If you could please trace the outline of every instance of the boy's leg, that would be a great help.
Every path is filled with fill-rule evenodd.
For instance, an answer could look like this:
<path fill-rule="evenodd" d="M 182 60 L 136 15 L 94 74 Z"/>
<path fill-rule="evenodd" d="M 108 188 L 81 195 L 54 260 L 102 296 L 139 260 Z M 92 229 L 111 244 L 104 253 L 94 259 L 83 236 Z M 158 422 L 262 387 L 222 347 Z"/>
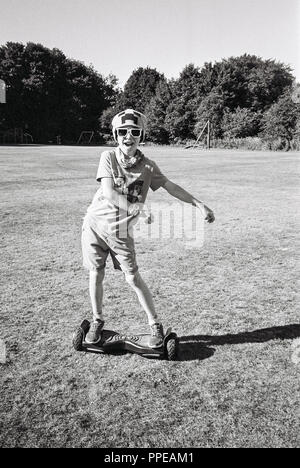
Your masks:
<path fill-rule="evenodd" d="M 90 271 L 89 282 L 89 289 L 93 315 L 93 322 L 91 323 L 90 328 L 85 338 L 85 342 L 92 344 L 97 344 L 101 340 L 102 332 L 104 325 L 104 321 L 102 311 L 103 289 L 104 269 L 100 270 L 96 270 Z"/>
<path fill-rule="evenodd" d="M 109 249 L 105 242 L 97 233 L 94 228 L 93 220 L 86 216 L 82 228 L 82 244 L 83 264 L 85 268 L 89 270 L 89 290 L 94 322 L 97 321 L 103 320 L 102 313 L 103 287 L 103 282 L 105 271 L 106 260 L 109 252 Z"/>
<path fill-rule="evenodd" d="M 102 331 L 104 324 L 102 312 L 103 290 L 103 282 L 105 271 L 105 267 L 106 261 L 109 251 L 107 244 L 105 242 L 96 232 L 93 219 L 86 216 L 83 223 L 82 230 L 82 242 L 83 264 L 89 271 L 89 290 L 93 316 L 93 321 L 87 334 L 84 340 L 88 343 L 95 344 L 101 340 Z"/>
<path fill-rule="evenodd" d="M 151 336 L 149 342 L 149 346 L 154 348 L 162 346 L 163 340 L 163 328 L 158 318 L 153 301 L 151 293 L 138 271 L 138 267 L 136 262 L 136 258 L 133 239 L 128 237 L 124 243 L 120 240 L 113 245 L 110 245 L 111 254 L 115 268 L 123 270 L 126 280 L 135 292 L 142 307 L 146 313 L 151 330 Z"/>
<path fill-rule="evenodd" d="M 126 280 L 135 292 L 136 293 L 140 303 L 147 315 L 149 324 L 150 326 L 158 322 L 158 317 L 155 308 L 151 293 L 146 284 L 143 280 L 139 272 L 132 274 L 126 273 L 125 276 Z"/>
<path fill-rule="evenodd" d="M 105 269 L 97 270 L 90 271 L 89 276 L 89 290 L 92 309 L 94 321 L 104 321 L 103 316 L 102 310 L 103 294 L 103 282 L 105 274 Z"/>
<path fill-rule="evenodd" d="M 157 348 L 162 346 L 163 342 L 164 334 L 162 325 L 159 320 L 155 309 L 153 301 L 152 296 L 147 286 L 138 272 L 134 274 L 126 274 L 125 276 L 127 281 L 136 293 L 140 303 L 147 315 L 151 331 L 151 335 L 149 339 L 149 346 L 152 348 Z"/>

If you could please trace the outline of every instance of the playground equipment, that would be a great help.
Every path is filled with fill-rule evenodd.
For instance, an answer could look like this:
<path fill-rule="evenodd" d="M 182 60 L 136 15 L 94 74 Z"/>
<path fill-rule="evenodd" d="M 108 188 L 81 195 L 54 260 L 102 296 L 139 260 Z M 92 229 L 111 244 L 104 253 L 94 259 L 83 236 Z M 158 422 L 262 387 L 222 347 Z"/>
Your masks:
<path fill-rule="evenodd" d="M 13 128 L 15 129 L 11 129 L 0 131 L 0 144 L 33 144 L 33 136 L 28 133 L 24 132 L 22 128 Z"/>
<path fill-rule="evenodd" d="M 77 142 L 77 145 L 82 144 L 91 144 L 92 141 L 94 137 L 94 131 L 85 131 L 81 132 L 80 136 Z"/>
<path fill-rule="evenodd" d="M 15 128 L 11 129 L 0 131 L 0 143 L 3 144 L 33 144 L 33 136 L 28 133 L 24 132 L 22 128 Z"/>

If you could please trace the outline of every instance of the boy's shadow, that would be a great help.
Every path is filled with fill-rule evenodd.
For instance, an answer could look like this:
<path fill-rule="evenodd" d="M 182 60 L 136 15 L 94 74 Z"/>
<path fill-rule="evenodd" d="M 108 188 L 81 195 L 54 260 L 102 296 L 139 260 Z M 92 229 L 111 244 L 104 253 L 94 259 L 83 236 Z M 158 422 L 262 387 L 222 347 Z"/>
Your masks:
<path fill-rule="evenodd" d="M 284 340 L 289 339 L 294 339 L 300 337 L 300 324 L 292 324 L 288 325 L 262 329 L 249 332 L 243 332 L 236 334 L 229 334 L 216 336 L 206 335 L 192 335 L 179 337 L 178 342 L 178 353 L 180 361 L 197 360 L 203 360 L 209 358 L 214 354 L 215 350 L 214 346 L 249 343 L 261 343 L 278 339 Z"/>

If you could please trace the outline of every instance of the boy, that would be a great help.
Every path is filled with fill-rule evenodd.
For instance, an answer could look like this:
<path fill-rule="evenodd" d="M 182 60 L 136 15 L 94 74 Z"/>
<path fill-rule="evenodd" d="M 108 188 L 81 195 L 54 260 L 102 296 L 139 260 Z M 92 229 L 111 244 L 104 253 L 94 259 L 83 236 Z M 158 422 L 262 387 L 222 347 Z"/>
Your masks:
<path fill-rule="evenodd" d="M 86 337 L 86 342 L 95 344 L 100 341 L 104 322 L 102 311 L 103 285 L 104 274 L 107 256 L 111 255 L 115 269 L 119 269 L 123 271 L 126 280 L 136 293 L 140 303 L 147 315 L 151 333 L 148 345 L 153 348 L 161 347 L 163 340 L 163 327 L 155 309 L 150 291 L 139 273 L 135 255 L 134 240 L 129 234 L 130 222 L 138 216 L 145 201 L 149 187 L 154 191 L 161 187 L 174 197 L 184 202 L 192 204 L 200 209 L 206 221 L 210 223 L 214 221 L 214 214 L 210 209 L 179 186 L 175 184 L 162 174 L 157 165 L 142 154 L 138 147 L 145 137 L 146 121 L 145 116 L 139 112 L 132 109 L 128 109 L 114 116 L 112 123 L 114 140 L 119 144 L 115 150 L 102 152 L 96 180 L 100 182 L 100 188 L 96 193 L 85 217 L 82 230 L 83 265 L 90 271 L 89 290 L 93 314 L 93 321 Z"/>

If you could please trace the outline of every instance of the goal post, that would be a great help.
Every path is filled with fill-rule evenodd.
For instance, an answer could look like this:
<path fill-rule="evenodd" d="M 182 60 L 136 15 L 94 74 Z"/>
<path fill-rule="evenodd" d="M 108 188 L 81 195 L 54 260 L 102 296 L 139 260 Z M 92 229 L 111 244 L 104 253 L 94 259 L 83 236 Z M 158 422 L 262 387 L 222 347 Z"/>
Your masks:
<path fill-rule="evenodd" d="M 194 149 L 195 148 L 198 146 L 200 146 L 200 141 L 203 136 L 205 131 L 206 131 L 206 148 L 209 149 L 210 149 L 211 141 L 211 123 L 209 119 L 204 125 L 200 133 L 195 142 L 185 146 L 185 149 L 192 148 Z"/>
<path fill-rule="evenodd" d="M 210 149 L 211 141 L 211 123 L 208 119 L 207 134 L 207 149 Z"/>

